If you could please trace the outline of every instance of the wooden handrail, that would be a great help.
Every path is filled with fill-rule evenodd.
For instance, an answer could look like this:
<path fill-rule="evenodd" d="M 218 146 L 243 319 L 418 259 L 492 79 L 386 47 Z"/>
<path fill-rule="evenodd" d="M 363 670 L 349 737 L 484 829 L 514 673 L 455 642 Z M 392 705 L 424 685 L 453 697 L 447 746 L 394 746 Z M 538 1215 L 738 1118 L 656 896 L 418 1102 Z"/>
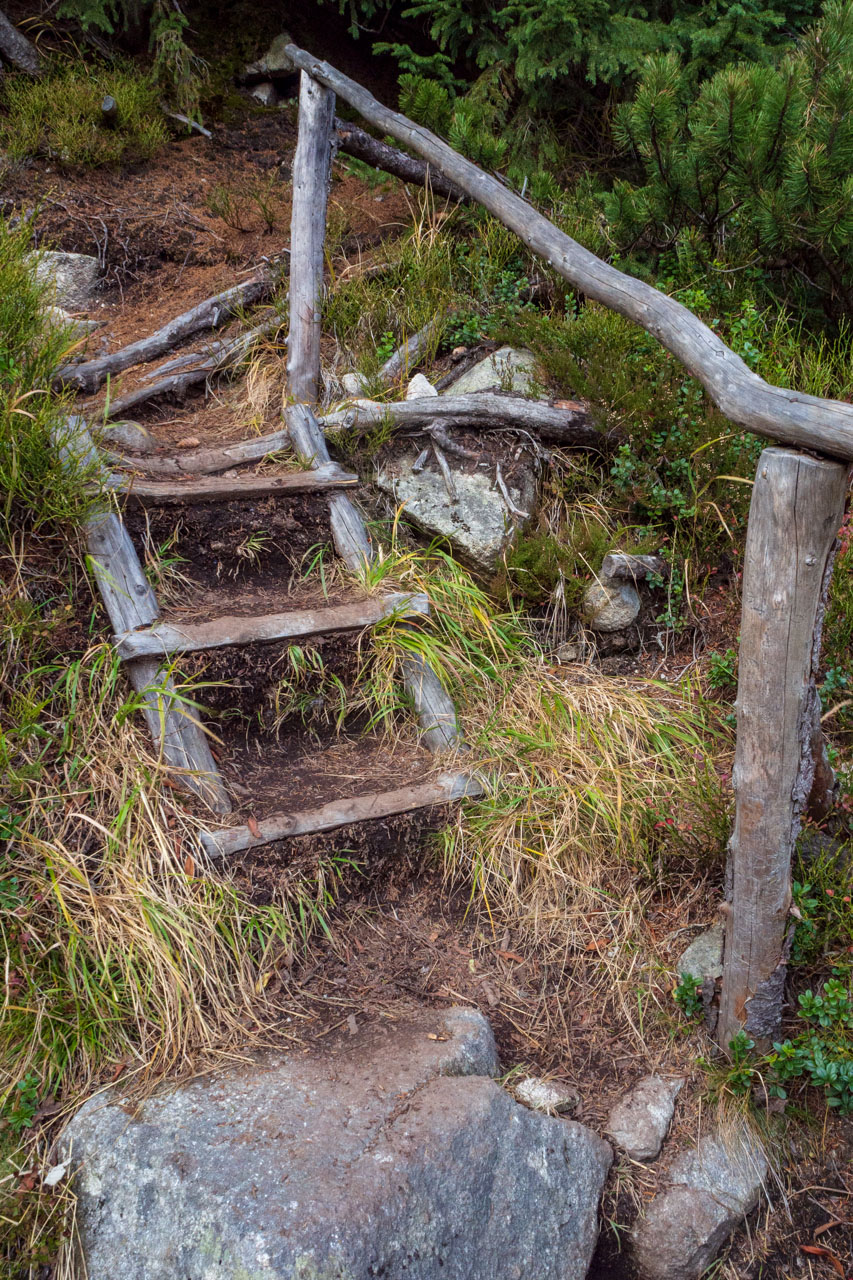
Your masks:
<path fill-rule="evenodd" d="M 370 92 L 328 64 L 291 43 L 285 49 L 294 66 L 302 70 L 354 107 L 369 123 L 408 146 L 507 226 L 532 250 L 583 294 L 637 323 L 664 345 L 703 386 L 712 400 L 730 420 L 759 435 L 845 461 L 853 461 L 853 406 L 774 386 L 756 375 L 720 338 L 685 306 L 653 287 L 610 266 L 566 235 L 531 205 L 423 127 L 382 105 Z"/>

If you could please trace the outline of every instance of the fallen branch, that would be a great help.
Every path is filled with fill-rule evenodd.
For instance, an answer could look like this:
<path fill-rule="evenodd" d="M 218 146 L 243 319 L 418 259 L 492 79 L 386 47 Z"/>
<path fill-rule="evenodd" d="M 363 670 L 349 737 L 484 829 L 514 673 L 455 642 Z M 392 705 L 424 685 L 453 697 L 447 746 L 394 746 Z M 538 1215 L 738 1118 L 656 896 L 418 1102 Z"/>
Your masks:
<path fill-rule="evenodd" d="M 451 182 L 436 168 L 372 136 L 355 124 L 344 122 L 336 117 L 334 123 L 339 145 L 339 150 L 375 168 L 383 171 L 405 182 L 427 187 L 437 195 L 462 203 L 467 203 L 469 198 L 461 189 Z"/>
<path fill-rule="evenodd" d="M 539 401 L 485 392 L 478 392 L 455 396 L 428 397 L 385 404 L 373 401 L 360 400 L 350 407 L 328 414 L 321 420 L 328 435 L 341 431 L 365 429 L 388 421 L 396 428 L 438 423 L 443 427 L 494 429 L 514 428 L 527 431 L 549 442 L 605 452 L 616 443 L 615 433 L 603 432 L 594 424 L 588 408 L 579 402 L 570 408 L 557 408 Z"/>
<path fill-rule="evenodd" d="M 58 371 L 55 382 L 93 394 L 109 377 L 135 365 L 155 360 L 192 335 L 206 329 L 215 328 L 241 308 L 262 301 L 271 294 L 274 282 L 271 275 L 266 272 L 209 298 L 170 321 L 154 333 L 128 345 L 118 351 L 75 365 L 66 365 Z M 192 355 L 178 359 L 192 359 Z"/>
<path fill-rule="evenodd" d="M 4 12 L 0 9 L 0 54 L 14 66 L 32 76 L 39 76 L 42 71 L 41 58 L 35 46 L 9 21 Z"/>
<path fill-rule="evenodd" d="M 283 50 L 291 62 L 356 109 L 375 128 L 401 141 L 456 183 L 582 294 L 640 325 L 666 347 L 703 386 L 714 403 L 732 421 L 758 434 L 838 458 L 853 461 L 853 404 L 818 397 L 766 383 L 702 321 L 676 299 L 602 261 L 564 233 L 526 201 L 459 154 L 430 131 L 380 104 L 368 91 L 329 65 L 292 44 Z"/>
<path fill-rule="evenodd" d="M 166 116 L 184 125 L 190 130 L 195 132 L 208 139 L 213 137 L 212 133 L 202 125 L 183 114 L 169 109 L 161 104 L 161 109 Z"/>
<path fill-rule="evenodd" d="M 205 381 L 213 374 L 220 372 L 240 362 L 256 342 L 282 325 L 282 320 L 277 314 L 248 332 L 228 341 L 211 344 L 210 353 L 196 368 L 169 375 L 147 386 L 140 387 L 126 395 L 110 401 L 99 414 L 101 420 L 126 416 L 128 412 L 141 404 L 166 394 L 183 395 L 189 388 Z"/>
<path fill-rule="evenodd" d="M 397 381 L 403 376 L 410 376 L 412 371 L 423 358 L 427 351 L 432 338 L 441 321 L 441 317 L 434 317 L 393 353 L 379 369 L 372 379 L 357 372 L 343 375 L 342 382 L 345 390 L 352 395 L 359 395 L 366 391 L 371 382 L 389 385 Z"/>

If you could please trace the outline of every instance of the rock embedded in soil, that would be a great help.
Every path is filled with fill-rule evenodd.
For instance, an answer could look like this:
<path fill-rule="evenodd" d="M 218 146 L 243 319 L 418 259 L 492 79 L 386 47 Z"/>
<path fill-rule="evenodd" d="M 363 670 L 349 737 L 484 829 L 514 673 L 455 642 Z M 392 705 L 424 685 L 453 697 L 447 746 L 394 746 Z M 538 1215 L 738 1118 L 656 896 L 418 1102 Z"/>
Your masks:
<path fill-rule="evenodd" d="M 516 1098 L 531 1109 L 559 1113 L 572 1111 L 577 1105 L 579 1100 L 577 1092 L 569 1086 L 556 1081 L 547 1080 L 537 1077 L 528 1076 L 519 1080 L 513 1087 Z"/>
<path fill-rule="evenodd" d="M 695 938 L 680 956 L 677 965 L 677 971 L 680 976 L 687 975 L 701 981 L 708 978 L 715 979 L 721 976 L 723 971 L 724 928 L 721 920 Z"/>
<path fill-rule="evenodd" d="M 599 1196 L 612 1158 L 609 1146 L 584 1126 L 527 1111 L 488 1077 L 498 1067 L 491 1028 L 476 1010 L 419 1011 L 398 1022 L 363 1028 L 313 1053 L 261 1053 L 251 1066 L 238 1064 L 132 1106 L 115 1093 L 90 1100 L 65 1131 L 63 1151 L 73 1153 L 80 1239 L 89 1280 L 173 1280 L 177 1275 L 206 1280 L 225 1275 L 254 1280 L 364 1280 L 380 1274 L 388 1280 L 528 1280 L 584 1280 L 595 1247 Z"/>
<path fill-rule="evenodd" d="M 458 395 L 497 388 L 523 395 L 530 393 L 531 382 L 536 380 L 537 368 L 536 359 L 530 351 L 504 346 L 461 374 L 444 388 L 444 394 Z"/>
<path fill-rule="evenodd" d="M 28 259 L 33 263 L 36 276 L 40 281 L 48 283 L 53 288 L 55 304 L 62 309 L 74 311 L 88 309 L 98 285 L 101 271 L 98 259 L 85 254 L 38 250 L 28 255 Z"/>
<path fill-rule="evenodd" d="M 517 529 L 525 527 L 537 503 L 538 479 L 533 464 L 516 464 L 505 482 L 513 505 L 528 516 L 524 519 L 513 516 L 495 482 L 494 470 L 448 455 L 447 459 L 456 492 L 455 499 L 448 492 L 444 478 L 433 457 L 420 471 L 413 470 L 420 451 L 406 446 L 383 463 L 377 476 L 377 486 L 404 509 L 404 516 L 429 535 L 446 538 L 455 554 L 472 567 L 486 573 L 494 572 L 504 550 L 512 540 Z"/>
<path fill-rule="evenodd" d="M 252 87 L 250 95 L 264 107 L 273 107 L 277 106 L 280 100 L 279 95 L 273 83 L 268 80 L 260 82 Z"/>
<path fill-rule="evenodd" d="M 405 398 L 407 401 L 421 398 L 438 396 L 438 392 L 434 385 L 421 373 L 416 373 L 411 379 L 407 387 Z"/>
<path fill-rule="evenodd" d="M 610 633 L 624 630 L 632 625 L 640 613 L 641 599 L 636 584 L 654 574 L 665 576 L 667 569 L 666 563 L 658 556 L 615 553 L 605 556 L 599 574 L 586 590 L 582 604 L 582 613 L 590 628 L 595 632 Z"/>
<path fill-rule="evenodd" d="M 158 441 L 156 437 L 139 423 L 127 420 L 104 424 L 99 433 L 99 442 L 105 447 L 139 453 L 149 453 L 155 451 L 158 447 Z"/>
<path fill-rule="evenodd" d="M 635 587 L 629 583 L 616 580 L 594 580 L 584 592 L 581 609 L 582 614 L 589 627 L 594 631 L 605 633 L 621 631 L 632 625 L 639 615 L 641 604 L 640 597 Z"/>
<path fill-rule="evenodd" d="M 680 1078 L 667 1080 L 655 1075 L 643 1077 L 611 1111 L 604 1131 L 632 1159 L 641 1161 L 654 1159 L 658 1156 L 672 1120 L 676 1098 L 685 1082 Z"/>
<path fill-rule="evenodd" d="M 711 1264 L 730 1235 L 757 1204 L 768 1170 L 767 1158 L 755 1134 L 745 1126 L 739 1130 L 705 1136 L 695 1149 L 684 1153 L 675 1160 L 666 1177 L 667 1188 L 657 1194 L 632 1232 L 633 1257 L 642 1280 L 696 1280 Z"/>
<path fill-rule="evenodd" d="M 47 310 L 47 317 L 50 324 L 58 328 L 65 327 L 69 328 L 74 339 L 78 341 L 86 338 L 102 326 L 103 321 L 78 318 L 71 315 L 60 306 L 49 306 Z M 79 355 L 79 351 L 75 351 L 73 355 Z"/>

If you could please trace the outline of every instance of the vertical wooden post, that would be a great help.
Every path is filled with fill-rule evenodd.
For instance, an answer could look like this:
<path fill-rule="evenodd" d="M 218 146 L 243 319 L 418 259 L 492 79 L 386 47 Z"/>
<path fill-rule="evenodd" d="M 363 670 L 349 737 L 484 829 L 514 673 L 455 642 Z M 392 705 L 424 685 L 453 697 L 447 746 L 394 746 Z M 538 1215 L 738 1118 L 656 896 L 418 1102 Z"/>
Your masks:
<path fill-rule="evenodd" d="M 319 386 L 321 321 L 327 200 L 331 173 L 335 94 L 301 71 L 298 124 L 298 138 L 293 169 L 289 295 L 289 329 L 287 370 L 289 397 L 295 401 L 315 405 Z"/>
<path fill-rule="evenodd" d="M 723 983 L 717 1035 L 724 1050 L 740 1029 L 763 1047 L 779 1032 L 788 947 L 792 851 L 814 776 L 813 742 L 817 695 L 814 678 L 819 658 L 821 627 L 837 533 L 843 516 L 848 466 L 772 446 L 761 453 L 753 491 L 745 551 L 737 708 L 737 742 L 733 778 L 737 810 L 729 854 Z"/>

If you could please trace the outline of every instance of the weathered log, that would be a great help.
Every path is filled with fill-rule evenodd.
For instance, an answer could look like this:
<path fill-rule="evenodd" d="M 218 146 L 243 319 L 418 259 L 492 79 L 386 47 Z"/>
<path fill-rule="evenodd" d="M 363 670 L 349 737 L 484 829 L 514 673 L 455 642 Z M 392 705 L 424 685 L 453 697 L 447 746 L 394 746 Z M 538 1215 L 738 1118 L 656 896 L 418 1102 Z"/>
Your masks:
<path fill-rule="evenodd" d="M 29 39 L 22 34 L 18 28 L 11 23 L 2 10 L 0 10 L 0 53 L 10 63 L 29 75 L 38 76 L 42 71 L 41 58 L 36 48 Z"/>
<path fill-rule="evenodd" d="M 168 394 L 180 396 L 192 387 L 204 382 L 213 375 L 224 371 L 244 359 L 255 343 L 281 326 L 281 318 L 275 315 L 248 332 L 230 340 L 212 344 L 196 368 L 169 375 L 108 402 L 100 414 L 102 420 L 124 417 L 129 411 L 141 404 Z"/>
<path fill-rule="evenodd" d="M 321 420 L 326 431 L 331 434 L 341 430 L 367 428 L 387 421 L 397 427 L 409 427 L 438 421 L 445 427 L 496 429 L 514 428 L 527 431 L 548 442 L 591 449 L 603 452 L 617 442 L 615 434 L 602 432 L 595 426 L 588 408 L 579 402 L 570 408 L 556 408 L 539 401 L 486 392 L 476 392 L 463 395 L 448 395 L 387 403 L 360 400 L 348 407 L 325 415 Z"/>
<path fill-rule="evenodd" d="M 262 436 L 216 448 L 204 448 L 164 457 L 143 457 L 135 460 L 113 452 L 107 453 L 111 462 L 124 466 L 131 466 L 147 476 L 179 477 L 197 474 L 212 474 L 260 460 L 270 455 L 290 450 L 290 440 L 286 429 Z"/>
<path fill-rule="evenodd" d="M 433 752 L 459 744 L 461 738 L 454 704 L 435 673 L 421 655 L 414 655 L 403 662 L 404 685 L 412 700 L 421 725 L 422 741 Z M 342 493 L 330 499 L 330 523 L 336 550 L 351 572 L 358 573 L 373 560 L 374 552 L 363 518 L 353 503 Z M 285 409 L 285 418 L 294 450 L 301 461 L 315 468 L 328 465 L 329 455 L 324 433 L 313 413 L 305 404 L 294 404 Z"/>
<path fill-rule="evenodd" d="M 723 982 L 717 1037 L 724 1050 L 740 1029 L 763 1047 L 779 1034 L 790 922 L 792 851 L 814 776 L 813 728 L 823 606 L 847 488 L 847 467 L 779 448 L 767 448 L 760 457 L 753 490 L 745 551 L 737 708 L 737 743 L 733 779 L 736 801 L 735 825 L 730 844 Z"/>
<path fill-rule="evenodd" d="M 326 212 L 331 173 L 335 95 L 303 73 L 300 85 L 298 139 L 293 168 L 289 300 L 289 341 L 287 371 L 289 395 L 295 402 L 316 403 L 320 372 L 320 351 Z"/>
<path fill-rule="evenodd" d="M 316 809 L 292 813 L 282 813 L 241 826 L 201 834 L 202 844 L 209 857 L 220 858 L 281 839 L 327 831 L 354 823 L 368 821 L 439 804 L 447 804 L 466 797 L 476 797 L 482 794 L 482 784 L 472 775 L 465 773 L 442 773 L 433 781 L 407 786 L 394 790 L 330 802 Z"/>
<path fill-rule="evenodd" d="M 853 460 L 853 405 L 769 385 L 687 308 L 659 290 L 607 264 L 566 235 L 524 199 L 468 161 L 430 131 L 380 104 L 368 91 L 326 63 L 290 43 L 285 50 L 292 63 L 354 107 L 371 125 L 397 139 L 423 158 L 484 207 L 584 295 L 629 318 L 657 338 L 705 388 L 713 402 L 732 421 L 760 435 L 842 459 Z"/>
<path fill-rule="evenodd" d="M 121 658 L 130 659 L 146 656 L 163 656 L 178 652 L 195 652 L 239 645 L 361 629 L 374 625 L 386 618 L 427 612 L 429 607 L 425 594 L 395 592 L 354 602 L 264 615 L 225 615 L 203 622 L 172 622 L 160 620 L 143 629 L 114 636 L 114 645 Z"/>
<path fill-rule="evenodd" d="M 178 771 L 180 782 L 203 799 L 215 813 L 226 814 L 232 808 L 210 751 L 207 738 L 191 707 L 179 697 L 172 682 L 157 660 L 148 657 L 126 663 L 127 677 L 142 699 L 142 711 L 155 745 L 169 767 Z M 113 632 L 126 632 L 151 625 L 160 616 L 157 601 L 141 567 L 132 542 L 121 519 L 105 507 L 91 516 L 84 528 L 91 565 Z M 68 421 L 68 435 L 55 440 L 67 467 L 97 468 L 100 463 L 82 419 L 73 418 Z"/>
<path fill-rule="evenodd" d="M 114 487 L 126 491 L 128 500 L 145 506 L 169 504 L 195 505 L 244 499 L 255 500 L 261 497 L 309 492 L 316 493 L 358 485 L 358 476 L 344 471 L 336 463 L 330 462 L 323 466 L 307 471 L 296 471 L 282 474 L 241 476 L 229 478 L 192 478 L 176 482 L 147 480 L 134 478 L 128 481 L 118 480 Z"/>
<path fill-rule="evenodd" d="M 358 126 L 335 117 L 334 126 L 341 151 L 377 169 L 388 173 L 404 182 L 426 187 L 439 196 L 463 203 L 468 201 L 466 194 L 446 178 L 442 173 L 423 161 L 409 155 L 369 134 Z"/>
<path fill-rule="evenodd" d="M 76 365 L 66 365 L 57 372 L 55 382 L 92 394 L 105 382 L 108 376 L 113 376 L 132 366 L 155 360 L 195 333 L 218 326 L 242 307 L 249 306 L 268 297 L 273 290 L 273 279 L 270 273 L 264 273 L 209 298 L 170 321 L 154 333 L 130 344 L 119 350 Z"/>

